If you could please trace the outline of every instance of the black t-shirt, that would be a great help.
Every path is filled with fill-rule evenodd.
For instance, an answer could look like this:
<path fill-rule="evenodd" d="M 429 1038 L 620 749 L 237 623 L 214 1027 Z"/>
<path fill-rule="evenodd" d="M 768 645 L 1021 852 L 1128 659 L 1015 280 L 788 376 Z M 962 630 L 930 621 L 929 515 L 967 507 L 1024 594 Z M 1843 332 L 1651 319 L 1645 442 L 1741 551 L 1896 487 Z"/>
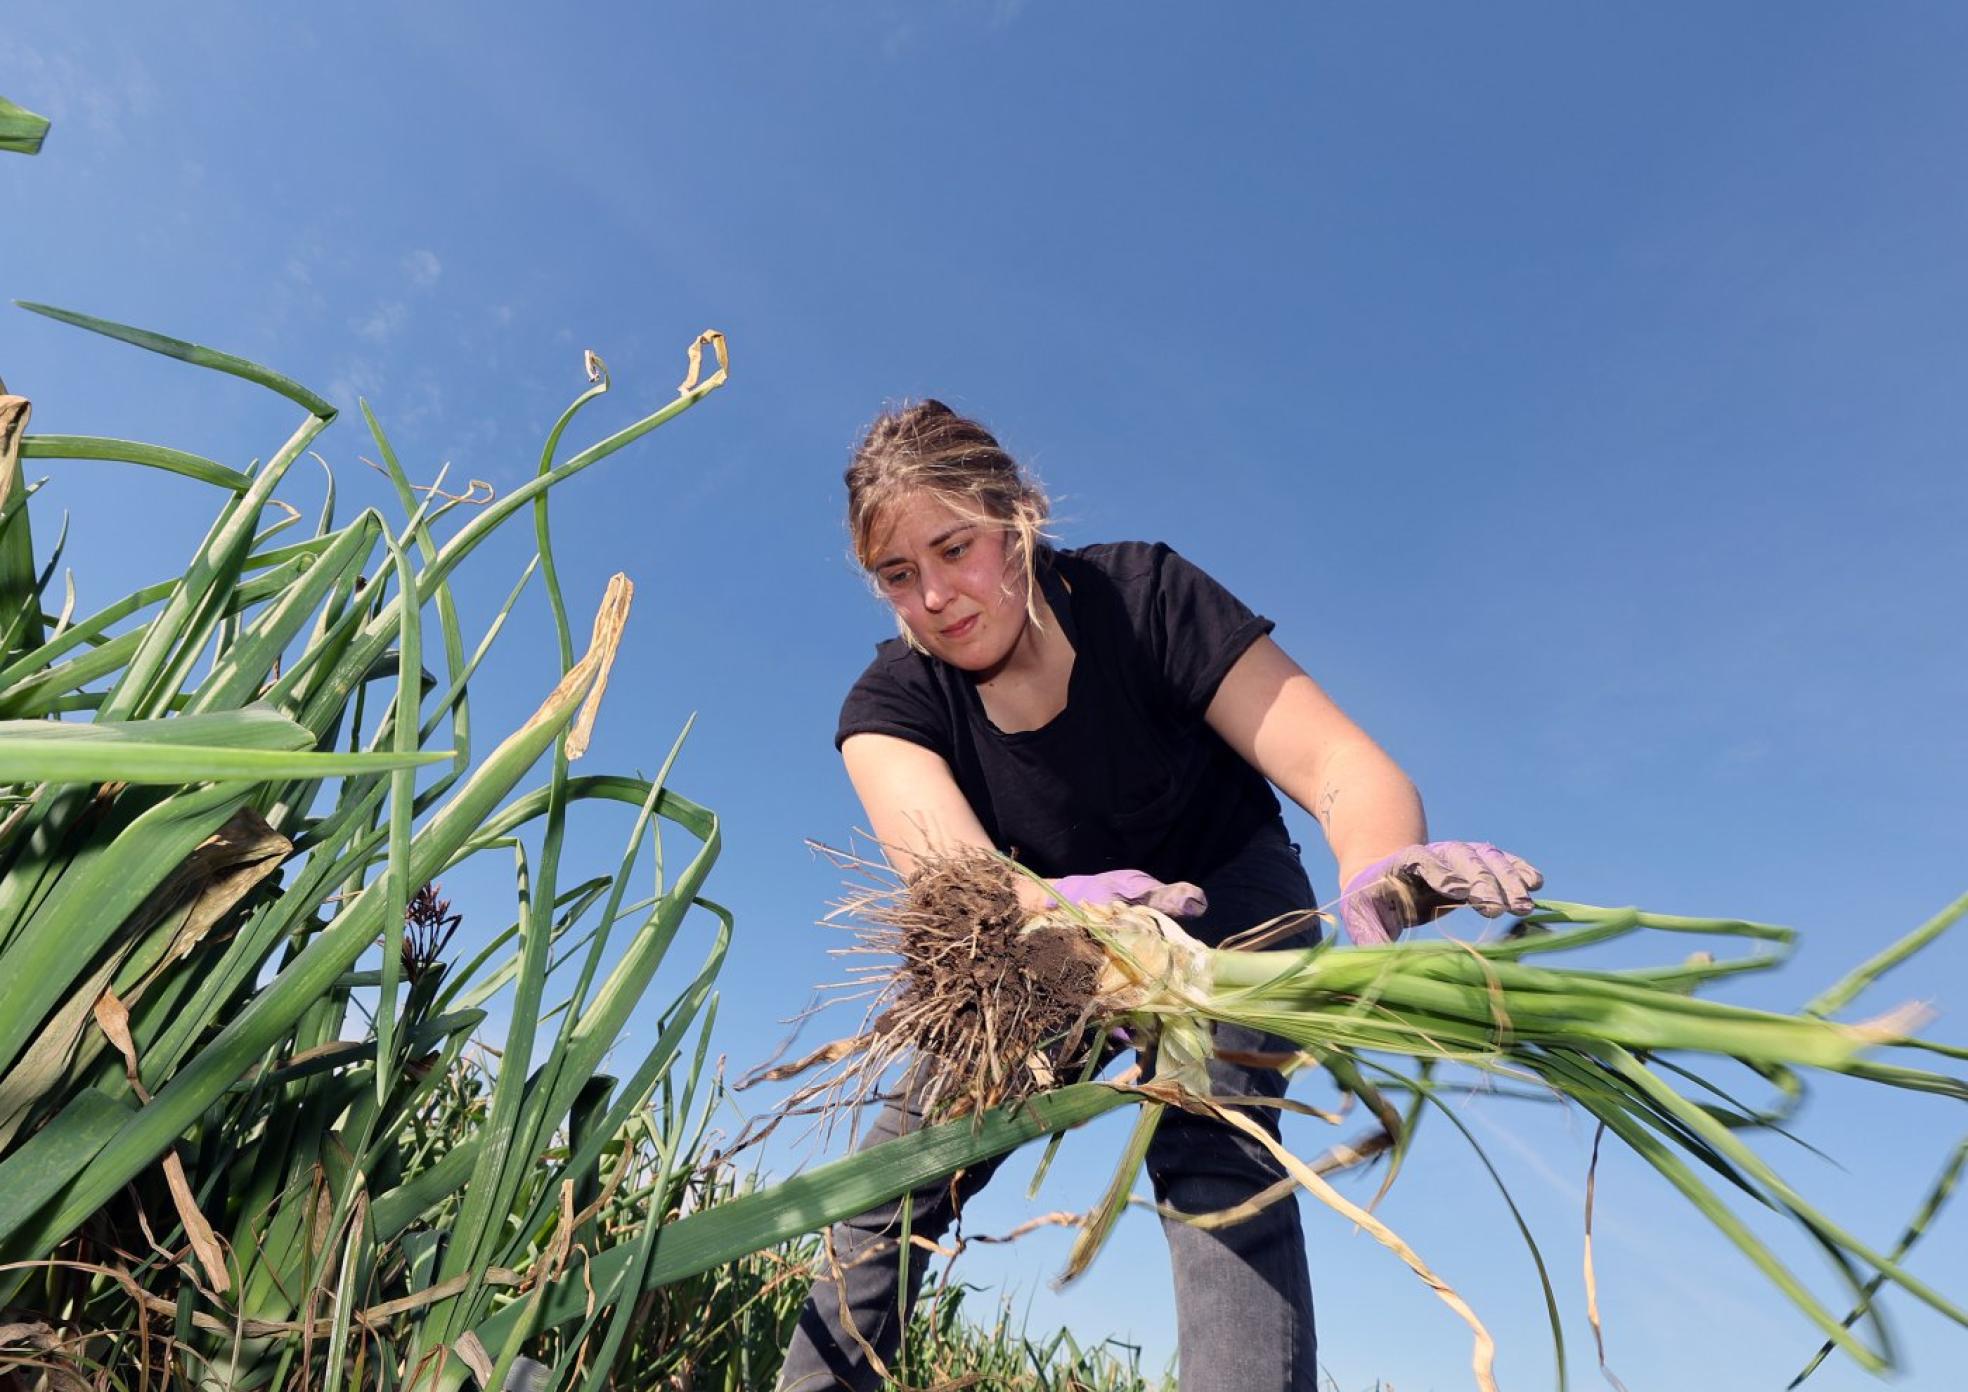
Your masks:
<path fill-rule="evenodd" d="M 942 756 L 994 844 L 1040 875 L 1086 874 L 1127 866 L 1163 879 L 1201 881 L 1244 848 L 1258 831 L 1279 822 L 1279 804 L 1268 782 L 1206 725 L 1203 715 L 1230 666 L 1273 625 L 1164 544 L 1126 542 L 1044 552 L 1038 568 L 1044 593 L 1076 653 L 1065 709 L 1038 730 L 1003 733 L 990 722 L 970 675 L 893 639 L 883 643 L 843 704 L 835 745 L 867 731 L 907 739 Z"/>

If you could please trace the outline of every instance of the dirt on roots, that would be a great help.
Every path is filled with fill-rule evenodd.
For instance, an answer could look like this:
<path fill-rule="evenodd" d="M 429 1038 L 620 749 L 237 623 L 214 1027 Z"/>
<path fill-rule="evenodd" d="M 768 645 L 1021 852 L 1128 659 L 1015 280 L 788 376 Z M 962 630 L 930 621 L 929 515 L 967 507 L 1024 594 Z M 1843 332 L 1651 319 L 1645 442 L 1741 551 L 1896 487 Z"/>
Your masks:
<path fill-rule="evenodd" d="M 853 904 L 863 948 L 894 956 L 876 1003 L 867 1062 L 880 1070 L 910 1054 L 934 1066 L 916 1068 L 912 1084 L 924 1113 L 957 1114 L 1010 1101 L 1042 1089 L 1083 1062 L 1104 958 L 1100 947 L 1074 923 L 1030 925 L 1032 916 L 1018 901 L 1018 871 L 993 852 L 967 851 L 926 859 L 901 887 L 863 897 Z"/>

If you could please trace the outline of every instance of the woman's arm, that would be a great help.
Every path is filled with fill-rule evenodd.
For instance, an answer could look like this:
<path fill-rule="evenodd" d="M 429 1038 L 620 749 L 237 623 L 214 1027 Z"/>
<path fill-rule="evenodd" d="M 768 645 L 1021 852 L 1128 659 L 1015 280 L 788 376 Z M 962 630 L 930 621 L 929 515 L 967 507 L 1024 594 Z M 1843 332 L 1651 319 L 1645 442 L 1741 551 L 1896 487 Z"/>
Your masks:
<path fill-rule="evenodd" d="M 964 848 L 994 849 L 992 841 L 958 785 L 946 760 L 931 750 L 901 738 L 871 732 L 852 735 L 842 743 L 841 754 L 872 831 L 897 873 L 908 876 L 921 856 Z M 1020 901 L 1035 912 L 1050 906 L 1052 899 L 1035 881 L 1020 880 Z"/>
<path fill-rule="evenodd" d="M 1254 643 L 1229 670 L 1206 712 L 1206 720 L 1233 749 L 1320 821 L 1340 868 L 1339 914 L 1355 944 L 1385 943 L 1404 929 L 1466 904 L 1487 916 L 1529 912 L 1543 879 L 1535 867 L 1485 842 L 1429 842 L 1419 795 L 1405 773 L 1267 636 Z"/>
<path fill-rule="evenodd" d="M 840 746 L 844 761 L 873 833 L 897 872 L 907 877 L 920 857 L 967 847 L 994 849 L 992 841 L 956 781 L 946 760 L 932 751 L 898 737 L 869 732 L 852 735 Z M 1148 904 L 1174 916 L 1202 913 L 1207 903 L 1199 888 L 1184 881 L 1168 885 L 1139 870 L 1119 869 L 1040 882 L 1022 877 L 1017 884 L 1020 901 L 1033 913 L 1050 908 L 1058 898 L 1082 904 L 1122 901 Z"/>
<path fill-rule="evenodd" d="M 874 733 L 858 733 L 843 741 L 841 752 L 848 773 L 874 833 L 898 871 L 907 876 L 920 855 L 968 847 L 991 849 L 991 840 L 955 780 L 947 762 L 933 751 L 898 737 Z"/>
<path fill-rule="evenodd" d="M 1425 815 L 1417 789 L 1402 770 L 1268 635 L 1253 643 L 1226 674 L 1205 714 L 1206 721 L 1233 749 L 1318 821 L 1339 864 L 1339 883 L 1346 886 L 1361 869 L 1395 849 L 1428 841 Z"/>

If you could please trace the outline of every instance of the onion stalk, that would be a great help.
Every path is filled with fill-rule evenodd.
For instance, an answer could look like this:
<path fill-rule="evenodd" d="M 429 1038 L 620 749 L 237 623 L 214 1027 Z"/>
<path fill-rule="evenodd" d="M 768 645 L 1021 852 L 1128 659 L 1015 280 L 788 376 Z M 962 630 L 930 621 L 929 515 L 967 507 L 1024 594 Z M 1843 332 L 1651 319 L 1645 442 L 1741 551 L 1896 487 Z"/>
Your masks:
<path fill-rule="evenodd" d="M 1491 1339 L 1469 1306 L 1384 1224 L 1325 1184 L 1324 1172 L 1392 1151 L 1397 1167 L 1416 1116 L 1437 1099 L 1434 1070 L 1455 1063 L 1520 1082 L 1579 1107 L 1644 1159 L 1734 1243 L 1829 1341 L 1874 1373 L 1891 1368 L 1893 1350 L 1872 1306 L 1880 1285 L 1891 1284 L 1964 1326 L 1968 1310 L 1865 1241 L 1811 1204 L 1742 1138 L 1747 1131 L 1778 1128 L 1802 1097 L 1806 1072 L 1831 1072 L 1893 1087 L 1968 1099 L 1968 1084 L 1957 1074 L 1880 1059 L 1888 1049 L 1961 1060 L 1968 1051 L 1918 1037 L 1929 1012 L 1911 1005 L 1856 1023 L 1829 1018 L 1879 973 L 1968 913 L 1968 896 L 1796 1014 L 1761 1010 L 1700 997 L 1702 987 L 1782 964 L 1796 938 L 1790 929 L 1738 920 L 1686 918 L 1549 900 L 1493 941 L 1416 940 L 1369 948 L 1251 946 L 1280 938 L 1290 923 L 1261 925 L 1222 948 L 1205 947 L 1170 918 L 1142 905 L 1058 906 L 1032 915 L 1018 901 L 1020 867 L 987 851 L 925 857 L 907 882 L 882 882 L 841 905 L 856 938 L 847 990 L 870 1001 L 864 1030 L 770 1076 L 832 1065 L 795 1100 L 830 1092 L 837 1107 L 875 1095 L 899 1071 L 927 1116 L 950 1118 L 1031 1097 L 1093 1070 L 1116 1031 L 1143 1050 L 1149 1079 L 1131 1086 L 1149 1102 L 1107 1197 L 1089 1218 L 1067 1275 L 1082 1271 L 1126 1201 L 1148 1132 L 1168 1105 L 1210 1114 L 1268 1146 L 1291 1180 L 1374 1232 L 1473 1327 L 1478 1385 L 1493 1388 Z M 1379 1118 L 1383 1134 L 1307 1165 L 1246 1115 L 1247 1099 L 1212 1097 L 1207 1070 L 1216 1023 L 1254 1027 L 1286 1041 L 1284 1068 L 1321 1067 Z M 1640 971 L 1547 965 L 1548 956 L 1637 934 L 1738 938 L 1762 945 L 1749 956 L 1720 960 L 1706 953 Z M 1744 1199 L 1796 1221 L 1830 1258 L 1852 1311 L 1842 1317 L 1779 1259 L 1738 1213 Z M 1734 1061 L 1778 1089 L 1774 1104 L 1749 1108 L 1691 1071 L 1689 1065 Z M 1555 1302 L 1546 1281 L 1546 1299 L 1564 1366 Z M 1387 1098 L 1405 1092 L 1413 1099 L 1406 1117 Z M 1728 1182 L 1711 1188 L 1702 1169 Z M 1869 1320 L 1871 1343 L 1854 1331 Z"/>

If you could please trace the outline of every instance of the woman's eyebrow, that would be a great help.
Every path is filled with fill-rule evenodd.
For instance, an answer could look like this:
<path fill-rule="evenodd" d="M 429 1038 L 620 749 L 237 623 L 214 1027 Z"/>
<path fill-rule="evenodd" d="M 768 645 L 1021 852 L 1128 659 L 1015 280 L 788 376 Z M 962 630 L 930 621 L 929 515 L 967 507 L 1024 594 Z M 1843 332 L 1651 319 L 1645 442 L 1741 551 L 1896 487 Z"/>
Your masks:
<path fill-rule="evenodd" d="M 962 522 L 928 540 L 924 549 L 932 550 L 939 549 L 961 533 L 973 530 L 976 524 L 969 522 Z M 894 565 L 907 563 L 906 558 L 896 555 L 892 555 L 874 563 L 870 569 L 878 571 Z"/>

